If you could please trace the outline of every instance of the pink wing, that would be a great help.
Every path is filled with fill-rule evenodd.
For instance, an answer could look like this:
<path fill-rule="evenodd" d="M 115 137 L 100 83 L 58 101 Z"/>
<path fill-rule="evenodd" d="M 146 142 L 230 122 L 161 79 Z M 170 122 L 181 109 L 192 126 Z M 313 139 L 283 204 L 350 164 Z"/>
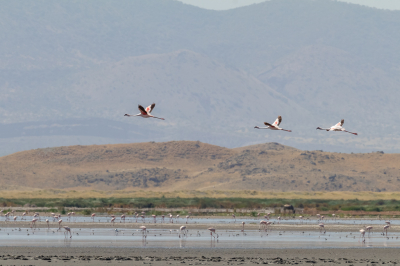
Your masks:
<path fill-rule="evenodd" d="M 155 106 L 155 103 L 154 103 L 149 106 L 145 108 L 145 110 L 149 115 L 151 113 Z"/>
<path fill-rule="evenodd" d="M 282 118 L 283 117 L 279 116 L 278 117 L 273 124 L 275 126 L 279 126 L 282 120 Z"/>

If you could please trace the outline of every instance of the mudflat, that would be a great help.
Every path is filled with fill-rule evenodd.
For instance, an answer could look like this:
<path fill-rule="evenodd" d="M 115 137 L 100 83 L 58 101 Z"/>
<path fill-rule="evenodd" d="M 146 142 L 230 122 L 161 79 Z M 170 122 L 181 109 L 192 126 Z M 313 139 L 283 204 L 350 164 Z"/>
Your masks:
<path fill-rule="evenodd" d="M 393 248 L 380 248 L 320 249 L 240 249 L 185 248 L 183 249 L 177 248 L 163 248 L 159 249 L 149 248 L 74 248 L 70 247 L 56 248 L 28 247 L 1 247 L 0 252 L 0 265 L 122 265 L 142 265 L 146 264 L 159 266 L 168 265 L 246 265 L 266 264 L 321 265 L 379 265 L 383 264 L 394 265 L 400 263 L 399 249 Z"/>

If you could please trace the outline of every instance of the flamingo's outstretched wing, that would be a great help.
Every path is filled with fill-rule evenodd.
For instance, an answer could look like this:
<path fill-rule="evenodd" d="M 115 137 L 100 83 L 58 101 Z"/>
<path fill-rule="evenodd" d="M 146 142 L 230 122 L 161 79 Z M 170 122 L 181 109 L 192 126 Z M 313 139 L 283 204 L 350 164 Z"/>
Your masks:
<path fill-rule="evenodd" d="M 344 122 L 344 119 L 343 119 L 334 126 L 343 126 Z"/>
<path fill-rule="evenodd" d="M 149 114 L 151 113 L 155 106 L 155 103 L 151 104 L 150 106 L 146 107 L 145 111 Z"/>
<path fill-rule="evenodd" d="M 138 108 L 142 115 L 147 115 L 147 113 L 145 109 L 142 107 L 144 106 L 138 105 Z"/>
<path fill-rule="evenodd" d="M 275 126 L 267 122 L 264 122 L 265 125 L 271 127 L 275 127 Z M 276 121 L 275 120 L 275 122 L 276 122 Z M 275 124 L 275 123 L 274 122 L 274 124 Z"/>
<path fill-rule="evenodd" d="M 273 124 L 273 126 L 279 126 L 282 120 L 282 118 L 283 117 L 279 116 L 278 117 Z"/>

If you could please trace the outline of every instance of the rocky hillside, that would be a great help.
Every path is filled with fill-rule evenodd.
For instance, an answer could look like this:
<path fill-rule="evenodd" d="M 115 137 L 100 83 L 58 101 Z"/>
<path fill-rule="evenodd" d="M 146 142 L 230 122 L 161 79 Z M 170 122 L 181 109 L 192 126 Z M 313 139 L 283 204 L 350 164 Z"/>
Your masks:
<path fill-rule="evenodd" d="M 194 141 L 158 142 L 109 145 L 75 146 L 39 149 L 15 153 L 8 156 L 0 157 L 0 189 L 48 188 L 67 189 L 94 189 L 105 190 L 124 189 L 162 191 L 187 190 L 221 190 L 298 191 L 398 191 L 400 187 L 400 155 L 378 153 L 354 154 L 332 153 L 320 151 L 303 151 L 276 143 L 269 143 L 230 149 Z"/>

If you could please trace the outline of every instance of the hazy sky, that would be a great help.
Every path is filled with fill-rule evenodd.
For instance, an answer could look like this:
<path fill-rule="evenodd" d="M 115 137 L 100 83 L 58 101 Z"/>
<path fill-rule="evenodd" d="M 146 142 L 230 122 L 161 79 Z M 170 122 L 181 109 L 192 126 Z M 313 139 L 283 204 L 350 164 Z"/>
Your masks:
<path fill-rule="evenodd" d="M 194 5 L 203 8 L 217 10 L 223 10 L 235 8 L 256 3 L 263 2 L 267 0 L 177 0 L 184 3 Z M 400 10 L 400 0 L 337 0 L 339 1 L 357 4 L 384 9 Z"/>

